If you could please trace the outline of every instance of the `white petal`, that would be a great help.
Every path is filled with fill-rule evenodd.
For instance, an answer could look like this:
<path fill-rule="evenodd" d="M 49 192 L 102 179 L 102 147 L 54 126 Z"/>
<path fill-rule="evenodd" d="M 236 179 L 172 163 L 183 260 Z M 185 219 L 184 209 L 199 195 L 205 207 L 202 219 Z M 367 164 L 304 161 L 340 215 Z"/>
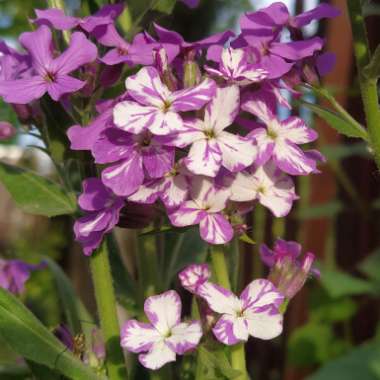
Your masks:
<path fill-rule="evenodd" d="M 199 175 L 204 175 L 212 177 L 215 177 L 219 170 L 221 165 L 222 159 L 221 151 L 215 139 L 206 140 L 206 138 L 202 140 L 195 141 L 191 147 L 188 155 L 185 162 L 188 169 L 193 173 Z"/>
<path fill-rule="evenodd" d="M 201 214 L 202 212 L 194 201 L 186 201 L 181 207 L 173 212 L 169 213 L 168 216 L 171 222 L 175 226 L 182 227 L 191 225 L 198 224 L 201 218 Z"/>
<path fill-rule="evenodd" d="M 307 143 L 313 141 L 317 139 L 318 135 L 316 131 L 312 129 L 307 127 L 305 122 L 301 118 L 295 117 L 290 117 L 281 123 L 281 136 L 296 144 L 302 144 Z"/>
<path fill-rule="evenodd" d="M 198 344 L 202 336 L 202 330 L 200 322 L 196 321 L 189 323 L 181 323 L 172 328 L 170 337 L 166 339 L 166 342 L 177 354 L 182 355 L 186 352 L 195 348 Z"/>
<path fill-rule="evenodd" d="M 249 334 L 254 337 L 265 340 L 273 339 L 281 334 L 283 327 L 283 315 L 274 309 L 268 309 L 264 312 L 258 313 L 248 313 L 246 316 L 246 320 L 248 327 Z"/>
<path fill-rule="evenodd" d="M 160 119 L 160 112 L 156 107 L 143 106 L 135 102 L 129 101 L 124 101 L 116 105 L 113 112 L 115 125 L 124 130 L 136 134 L 140 133 L 149 127 L 152 123 L 156 123 L 162 120 L 162 116 Z"/>
<path fill-rule="evenodd" d="M 149 127 L 149 129 L 153 134 L 158 135 L 167 135 L 179 131 L 183 129 L 183 122 L 181 117 L 177 113 L 169 111 L 168 112 L 158 111 L 159 118 L 154 119 Z"/>
<path fill-rule="evenodd" d="M 227 127 L 232 124 L 236 116 L 239 111 L 240 103 L 240 92 L 238 86 L 229 86 L 222 88 L 218 88 L 215 96 L 206 107 L 205 116 L 204 121 L 207 128 L 214 130 L 216 133 L 221 131 Z"/>
<path fill-rule="evenodd" d="M 135 320 L 128 320 L 123 326 L 121 333 L 121 346 L 127 349 L 128 351 L 136 353 L 142 352 L 150 350 L 155 342 L 162 340 L 161 336 L 155 328 L 148 324 L 139 322 Z"/>
<path fill-rule="evenodd" d="M 156 69 L 152 67 L 144 67 L 135 75 L 128 77 L 126 81 L 126 87 L 129 94 L 137 101 L 142 104 L 152 106 L 159 108 L 164 105 L 164 100 L 168 99 L 171 93 L 166 86 L 162 83 L 159 75 Z"/>
<path fill-rule="evenodd" d="M 181 301 L 177 292 L 171 290 L 158 295 L 152 296 L 147 298 L 144 304 L 144 310 L 149 320 L 156 329 L 164 336 L 170 333 L 171 328 L 178 324 L 180 322 L 181 312 L 182 304 L 181 306 Z"/>
<path fill-rule="evenodd" d="M 229 170 L 233 172 L 240 171 L 253 163 L 257 156 L 257 148 L 254 144 L 253 141 L 245 139 L 236 135 L 222 131 L 217 137 L 218 144 L 222 152 L 222 165 Z"/>
<path fill-rule="evenodd" d="M 251 113 L 261 119 L 265 124 L 269 124 L 275 117 L 270 109 L 269 105 L 262 99 L 256 97 L 256 98 L 248 100 L 242 104 L 242 109 L 247 112 Z"/>
<path fill-rule="evenodd" d="M 156 370 L 160 368 L 167 363 L 172 362 L 176 360 L 176 354 L 163 340 L 154 344 L 150 351 L 146 354 L 140 354 L 139 359 L 142 365 L 147 368 L 152 370 Z"/>
<path fill-rule="evenodd" d="M 225 244 L 229 242 L 233 238 L 234 232 L 232 227 L 228 220 L 222 215 L 217 213 L 212 213 L 214 214 L 209 214 L 201 220 L 199 225 L 200 229 L 200 234 L 202 238 L 206 241 L 211 244 Z"/>
<path fill-rule="evenodd" d="M 186 200 L 188 192 L 188 183 L 185 176 L 181 175 L 175 175 L 177 176 L 167 178 L 165 184 L 164 189 L 161 194 L 161 198 L 165 205 L 170 208 L 178 206 Z"/>
<path fill-rule="evenodd" d="M 211 309 L 216 312 L 222 314 L 226 314 L 235 315 L 237 310 L 241 310 L 242 304 L 238 297 L 235 296 L 231 291 L 224 288 L 216 284 L 210 282 L 206 282 L 199 287 L 198 295 L 206 300 Z"/>
<path fill-rule="evenodd" d="M 255 200 L 257 196 L 258 183 L 253 174 L 246 172 L 238 172 L 236 176 L 231 185 L 231 195 L 230 199 L 234 201 L 243 202 Z"/>
<path fill-rule="evenodd" d="M 242 341 L 247 341 L 249 335 L 246 323 L 244 318 L 239 318 L 228 314 L 224 314 L 217 322 L 213 330 L 214 335 L 218 340 L 224 344 L 229 345 L 233 345 Z"/>

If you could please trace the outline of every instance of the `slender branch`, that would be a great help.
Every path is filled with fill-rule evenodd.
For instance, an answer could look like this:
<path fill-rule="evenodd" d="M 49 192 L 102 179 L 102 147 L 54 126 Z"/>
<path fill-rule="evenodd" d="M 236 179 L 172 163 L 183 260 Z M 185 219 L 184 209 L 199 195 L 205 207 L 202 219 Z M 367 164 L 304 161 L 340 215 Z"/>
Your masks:
<path fill-rule="evenodd" d="M 380 170 L 380 115 L 379 102 L 377 88 L 377 79 L 365 77 L 364 71 L 365 73 L 365 68 L 370 62 L 370 50 L 367 38 L 365 24 L 360 0 L 348 0 L 347 5 L 350 16 L 353 36 L 354 50 L 358 72 L 361 95 L 363 104 L 371 146 L 377 166 Z"/>
<path fill-rule="evenodd" d="M 231 289 L 231 284 L 229 279 L 228 270 L 223 249 L 222 248 L 213 246 L 211 249 L 211 257 L 213 270 L 217 281 L 221 286 L 227 289 Z M 234 379 L 238 380 L 247 380 L 248 378 L 246 367 L 245 354 L 244 343 L 239 343 L 231 348 L 231 364 L 232 368 L 240 371 L 242 373 Z"/>
<path fill-rule="evenodd" d="M 116 304 L 116 300 L 114 291 L 110 265 L 109 261 L 107 243 L 103 242 L 102 246 L 93 255 L 90 260 L 90 265 L 92 274 L 99 319 L 106 347 L 106 366 L 109 380 L 125 380 L 127 376 L 123 354 L 120 345 L 120 339 L 119 335 L 120 329 L 117 315 Z"/>

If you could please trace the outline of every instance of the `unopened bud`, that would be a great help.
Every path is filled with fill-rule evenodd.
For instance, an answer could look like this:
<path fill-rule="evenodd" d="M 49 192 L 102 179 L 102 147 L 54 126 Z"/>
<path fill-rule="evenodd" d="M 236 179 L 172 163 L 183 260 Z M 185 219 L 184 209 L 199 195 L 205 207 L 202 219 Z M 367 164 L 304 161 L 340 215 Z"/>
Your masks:
<path fill-rule="evenodd" d="M 195 53 L 194 51 L 190 51 L 186 56 L 186 58 L 184 64 L 184 86 L 185 88 L 190 87 L 192 87 L 200 83 L 201 79 L 201 72 L 198 65 L 195 60 Z"/>
<path fill-rule="evenodd" d="M 153 50 L 153 53 L 155 65 L 160 74 L 163 81 L 171 91 L 175 91 L 178 87 L 178 83 L 177 79 L 173 73 L 170 66 L 168 62 L 168 57 L 165 49 L 161 47 L 161 48 Z"/>
<path fill-rule="evenodd" d="M 7 140 L 14 136 L 16 134 L 16 130 L 14 126 L 9 123 L 4 121 L 1 121 L 0 124 L 0 140 Z"/>

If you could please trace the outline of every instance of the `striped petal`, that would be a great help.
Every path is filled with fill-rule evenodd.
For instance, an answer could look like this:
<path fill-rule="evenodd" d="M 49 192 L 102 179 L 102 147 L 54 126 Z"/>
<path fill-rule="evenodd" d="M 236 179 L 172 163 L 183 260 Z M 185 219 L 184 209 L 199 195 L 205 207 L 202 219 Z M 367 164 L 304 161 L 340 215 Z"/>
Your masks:
<path fill-rule="evenodd" d="M 232 227 L 230 223 L 226 219 L 223 215 L 219 214 L 207 214 L 200 222 L 200 234 L 202 238 L 206 241 L 211 244 L 224 244 L 228 242 L 233 238 L 234 232 Z"/>
<path fill-rule="evenodd" d="M 171 336 L 166 339 L 166 344 L 174 351 L 179 355 L 182 355 L 187 352 L 194 349 L 198 345 L 200 340 L 202 336 L 202 330 L 201 325 L 199 321 L 194 321 L 190 323 L 181 323 L 175 326 L 171 330 Z"/>
<path fill-rule="evenodd" d="M 235 317 L 231 315 L 223 315 L 218 321 L 213 329 L 213 332 L 217 340 L 227 345 L 233 345 L 238 343 L 242 341 L 247 341 L 249 335 L 248 331 L 247 324 L 244 318 L 239 317 Z"/>
<path fill-rule="evenodd" d="M 149 324 L 139 322 L 135 320 L 128 320 L 123 326 L 121 332 L 121 346 L 125 348 L 131 352 L 138 353 L 148 351 L 153 347 L 154 343 L 162 339 L 162 338 L 158 331 Z"/>
<path fill-rule="evenodd" d="M 174 351 L 163 341 L 158 342 L 154 343 L 150 351 L 146 354 L 140 354 L 139 359 L 140 363 L 145 367 L 152 370 L 156 370 L 160 368 L 167 363 L 172 362 L 176 360 L 176 355 Z"/>

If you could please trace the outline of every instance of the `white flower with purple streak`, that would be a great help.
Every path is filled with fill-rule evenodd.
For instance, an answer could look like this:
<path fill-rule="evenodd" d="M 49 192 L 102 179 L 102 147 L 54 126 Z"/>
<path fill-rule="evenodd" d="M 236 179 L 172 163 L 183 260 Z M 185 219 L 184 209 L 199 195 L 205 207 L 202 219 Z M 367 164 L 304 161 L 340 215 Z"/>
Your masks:
<path fill-rule="evenodd" d="M 197 295 L 199 287 L 208 281 L 211 276 L 211 270 L 207 264 L 191 264 L 181 271 L 178 275 L 182 288 L 183 287 L 190 292 Z"/>
<path fill-rule="evenodd" d="M 220 188 L 215 185 L 214 181 L 206 177 L 197 176 L 192 179 L 191 183 L 190 196 L 191 200 L 186 201 L 178 208 L 168 214 L 170 221 L 174 226 L 181 227 L 199 224 L 201 238 L 212 244 L 225 244 L 233 238 L 233 229 L 230 223 L 222 213 L 225 208 L 230 195 L 230 190 L 226 188 Z"/>
<path fill-rule="evenodd" d="M 311 142 L 317 139 L 318 135 L 316 131 L 307 127 L 304 121 L 297 117 L 290 117 L 285 120 L 281 121 L 275 116 L 266 102 L 263 98 L 256 97 L 245 101 L 242 105 L 242 109 L 255 115 L 264 122 L 265 126 L 256 128 L 248 135 L 256 140 L 258 148 L 257 165 L 262 165 L 272 158 L 276 165 L 285 172 L 292 175 L 306 175 L 317 171 L 317 158 L 313 151 L 302 151 L 297 145 Z"/>
<path fill-rule="evenodd" d="M 270 281 L 263 279 L 259 279 L 251 282 L 243 291 L 239 298 L 230 291 L 211 282 L 207 282 L 200 287 L 198 291 L 198 295 L 207 301 L 208 305 L 213 311 L 222 315 L 213 328 L 213 332 L 216 338 L 221 342 L 227 345 L 233 345 L 238 343 L 247 341 L 249 336 L 265 340 L 273 339 L 282 333 L 283 316 L 278 309 L 284 300 L 284 296 L 280 294 Z"/>
<path fill-rule="evenodd" d="M 210 79 L 205 79 L 197 86 L 176 91 L 170 91 L 168 87 L 162 82 L 158 72 L 154 67 L 144 67 L 135 75 L 128 77 L 126 81 L 126 86 L 128 93 L 134 100 L 121 102 L 114 108 L 114 123 L 123 130 L 136 134 L 148 130 L 157 135 L 167 135 L 179 131 L 183 128 L 183 120 L 179 113 L 201 109 L 205 104 L 209 102 L 215 92 L 215 82 Z"/>
<path fill-rule="evenodd" d="M 265 165 L 259 167 L 255 170 L 238 172 L 231 185 L 231 200 L 239 202 L 246 202 L 256 200 L 261 204 L 271 210 L 274 216 L 279 217 L 285 216 L 290 212 L 294 200 L 298 199 L 295 190 L 294 184 L 291 178 L 279 169 L 276 166 L 272 161 L 268 161 Z"/>
<path fill-rule="evenodd" d="M 230 87 L 218 88 L 215 96 L 207 106 L 205 110 L 204 120 L 197 119 L 187 120 L 184 126 L 184 130 L 179 133 L 175 144 L 183 147 L 192 144 L 185 162 L 188 168 L 193 174 L 215 177 L 222 166 L 232 172 L 237 172 L 252 164 L 257 156 L 257 149 L 252 139 L 248 139 L 233 133 L 224 130 L 231 125 L 239 111 L 240 103 L 238 86 L 228 86 Z"/>
<path fill-rule="evenodd" d="M 176 355 L 182 355 L 189 351 L 193 350 L 198 344 L 202 336 L 202 329 L 199 321 L 181 322 L 181 301 L 177 292 L 171 290 L 158 295 L 149 297 L 145 302 L 144 309 L 146 315 L 150 323 L 142 323 L 136 320 L 128 320 L 124 325 L 121 332 L 121 346 L 125 348 L 130 352 L 139 353 L 139 361 L 145 367 L 153 370 L 157 370 L 167 363 L 172 362 L 176 360 Z"/>

